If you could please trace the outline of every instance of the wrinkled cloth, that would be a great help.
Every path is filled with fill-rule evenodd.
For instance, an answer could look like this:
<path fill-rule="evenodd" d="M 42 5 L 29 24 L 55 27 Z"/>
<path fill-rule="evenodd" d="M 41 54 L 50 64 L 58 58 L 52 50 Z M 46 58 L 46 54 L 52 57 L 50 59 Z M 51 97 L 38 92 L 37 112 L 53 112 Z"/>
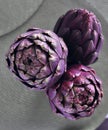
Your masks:
<path fill-rule="evenodd" d="M 105 119 L 103 122 L 96 130 L 108 130 L 108 119 Z"/>

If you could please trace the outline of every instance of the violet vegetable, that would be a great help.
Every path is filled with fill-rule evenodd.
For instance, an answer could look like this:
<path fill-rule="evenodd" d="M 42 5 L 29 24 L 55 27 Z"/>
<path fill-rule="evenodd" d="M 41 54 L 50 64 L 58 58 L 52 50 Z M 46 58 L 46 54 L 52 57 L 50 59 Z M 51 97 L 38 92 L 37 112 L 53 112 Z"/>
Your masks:
<path fill-rule="evenodd" d="M 67 48 L 61 38 L 60 38 L 54 33 L 48 30 L 45 30 L 37 28 L 31 28 L 33 29 L 29 29 L 26 33 L 20 35 L 10 47 L 10 48 L 7 55 L 6 56 L 6 60 L 9 68 L 12 73 L 17 76 L 19 80 L 27 86 L 31 88 L 35 88 L 41 90 L 51 86 L 59 80 L 59 79 L 66 70 L 67 63 L 66 65 L 67 60 L 67 56 L 68 52 Z"/>
<path fill-rule="evenodd" d="M 59 115 L 63 116 L 71 120 L 74 120 L 92 115 L 95 109 L 100 103 L 103 96 L 102 84 L 101 81 L 95 73 L 95 72 L 92 68 L 81 65 L 73 65 L 64 75 L 62 78 L 62 80 L 57 83 L 52 87 L 48 88 L 47 93 L 50 103 L 52 110 Z"/>
<path fill-rule="evenodd" d="M 68 58 L 68 66 L 70 66 L 74 64 L 80 63 L 86 65 L 92 64 L 93 63 L 97 61 L 99 54 L 99 53 L 101 49 L 103 44 L 103 40 L 102 29 L 101 24 L 97 18 L 94 14 L 94 13 L 87 11 L 89 10 L 83 9 L 73 9 L 71 10 L 70 10 L 64 15 L 59 18 L 54 28 L 54 32 L 59 36 L 62 37 L 65 42 L 67 46 L 69 51 Z"/>

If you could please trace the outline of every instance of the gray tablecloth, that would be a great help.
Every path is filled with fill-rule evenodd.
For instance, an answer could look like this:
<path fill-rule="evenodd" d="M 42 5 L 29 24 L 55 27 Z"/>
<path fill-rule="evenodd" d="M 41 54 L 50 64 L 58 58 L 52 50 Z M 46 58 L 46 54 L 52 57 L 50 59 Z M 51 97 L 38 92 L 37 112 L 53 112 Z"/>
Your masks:
<path fill-rule="evenodd" d="M 5 0 L 2 0 L 0 4 L 2 3 L 2 8 L 0 5 L 0 29 L 1 35 L 6 34 L 0 37 L 0 130 L 95 130 L 98 125 L 103 121 L 105 116 L 108 111 L 108 100 L 107 102 L 108 96 L 108 69 L 108 46 L 107 39 L 108 33 L 107 29 L 108 25 L 108 13 L 107 15 L 108 7 L 108 2 L 104 0 L 44 0 L 43 2 L 36 12 L 31 16 L 31 12 L 27 17 L 27 11 L 24 10 L 29 9 L 29 4 L 28 6 L 23 2 L 21 2 L 21 6 L 19 3 L 19 8 L 16 8 L 16 18 L 13 23 L 13 17 L 11 17 L 14 13 L 15 6 L 14 8 L 15 3 L 13 4 L 12 0 L 8 1 L 12 9 L 9 14 L 8 9 L 4 16 L 1 10 L 5 10 L 7 5 L 5 4 Z M 30 27 L 34 26 L 46 29 L 50 29 L 52 30 L 55 23 L 59 16 L 61 15 L 71 8 L 85 8 L 94 12 L 102 23 L 103 31 L 105 38 L 104 45 L 99 61 L 91 67 L 95 68 L 98 74 L 103 81 L 104 97 L 100 106 L 96 110 L 94 114 L 90 117 L 82 119 L 76 121 L 72 121 L 59 117 L 52 113 L 46 96 L 43 92 L 39 92 L 31 90 L 15 79 L 9 71 L 6 66 L 5 55 L 9 47 L 17 35 L 21 33 L 26 31 Z M 33 9 L 36 5 L 36 9 L 40 5 L 39 1 L 35 0 L 35 2 L 32 0 L 30 5 L 30 9 L 33 5 Z M 20 6 L 23 7 L 23 11 L 19 10 Z M 18 17 L 22 16 L 22 21 Z M 7 19 L 4 23 L 3 19 Z M 13 29 L 17 27 L 14 31 Z M 26 21 L 25 23 L 22 22 Z M 22 25 L 19 27 L 17 26 Z M 8 34 L 5 33 L 9 32 Z"/>

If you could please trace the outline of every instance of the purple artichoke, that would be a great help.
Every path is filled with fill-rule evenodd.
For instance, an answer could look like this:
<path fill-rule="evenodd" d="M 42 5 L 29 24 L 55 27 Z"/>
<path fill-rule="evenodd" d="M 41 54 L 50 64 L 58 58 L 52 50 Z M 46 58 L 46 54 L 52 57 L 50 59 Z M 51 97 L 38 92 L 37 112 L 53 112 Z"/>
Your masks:
<path fill-rule="evenodd" d="M 98 104 L 100 104 L 101 100 L 103 96 L 102 84 L 100 79 L 96 76 L 95 72 L 92 68 L 81 65 L 74 65 L 63 75 L 62 80 L 57 83 L 52 87 L 48 88 L 47 93 L 50 103 L 51 107 L 54 112 L 67 118 L 71 120 L 79 119 L 80 118 L 90 116 L 94 111 Z"/>
<path fill-rule="evenodd" d="M 103 38 L 101 24 L 94 14 L 93 13 L 88 11 L 85 9 L 72 9 L 74 10 L 70 10 L 64 15 L 59 18 L 54 28 L 54 31 L 58 36 L 62 37 L 65 42 L 67 46 L 69 51 L 68 52 L 68 65 L 70 66 L 73 64 L 82 63 L 80 64 L 88 65 L 93 63 L 96 61 L 97 61 L 99 53 L 102 47 L 103 43 Z"/>
<path fill-rule="evenodd" d="M 54 33 L 48 30 L 45 30 L 37 28 L 31 28 L 33 29 L 29 29 L 26 33 L 20 35 L 10 47 L 8 54 L 6 55 L 6 59 L 9 69 L 17 76 L 20 81 L 26 85 L 31 88 L 44 89 L 53 85 L 62 75 L 66 70 L 67 55 L 68 51 L 67 48 L 61 38 L 60 38 Z"/>

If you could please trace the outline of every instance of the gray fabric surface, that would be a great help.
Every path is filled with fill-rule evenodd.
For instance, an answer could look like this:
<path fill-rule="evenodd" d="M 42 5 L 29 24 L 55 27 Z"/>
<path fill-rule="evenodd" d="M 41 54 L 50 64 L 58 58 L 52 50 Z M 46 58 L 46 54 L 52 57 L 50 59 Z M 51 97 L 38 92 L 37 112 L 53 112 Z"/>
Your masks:
<path fill-rule="evenodd" d="M 0 35 L 3 35 L 11 31 L 19 26 L 25 22 L 39 7 L 43 0 L 0 0 Z"/>
<path fill-rule="evenodd" d="M 107 18 L 108 14 L 108 0 L 97 0 L 99 1 L 95 0 L 86 0 L 88 3 L 89 4 L 98 10 L 101 15 L 103 15 L 104 19 L 107 20 L 108 23 L 108 16 Z"/>
<path fill-rule="evenodd" d="M 108 25 L 103 15 L 99 13 L 98 8 L 93 6 L 84 0 L 45 0 L 42 5 L 36 13 L 24 24 L 20 27 L 15 30 L 4 36 L 0 37 L 0 130 L 95 130 L 95 129 L 104 119 L 104 117 L 108 111 L 108 105 L 107 101 L 108 97 L 108 87 L 107 89 L 108 81 L 107 79 L 108 75 L 108 62 L 107 37 L 108 33 L 107 31 L 107 27 Z M 71 8 L 80 8 L 86 8 L 93 11 L 101 21 L 102 22 L 103 30 L 105 38 L 104 45 L 99 61 L 93 65 L 92 65 L 96 70 L 99 75 L 103 81 L 104 95 L 104 97 L 101 104 L 96 110 L 94 114 L 90 117 L 82 119 L 76 121 L 72 121 L 62 118 L 59 117 L 52 113 L 47 98 L 43 92 L 39 92 L 31 90 L 15 79 L 9 71 L 6 66 L 5 57 L 5 55 L 9 47 L 17 35 L 23 32 L 29 28 L 33 26 L 34 26 L 47 29 L 52 29 L 58 17 L 64 13 Z"/>

